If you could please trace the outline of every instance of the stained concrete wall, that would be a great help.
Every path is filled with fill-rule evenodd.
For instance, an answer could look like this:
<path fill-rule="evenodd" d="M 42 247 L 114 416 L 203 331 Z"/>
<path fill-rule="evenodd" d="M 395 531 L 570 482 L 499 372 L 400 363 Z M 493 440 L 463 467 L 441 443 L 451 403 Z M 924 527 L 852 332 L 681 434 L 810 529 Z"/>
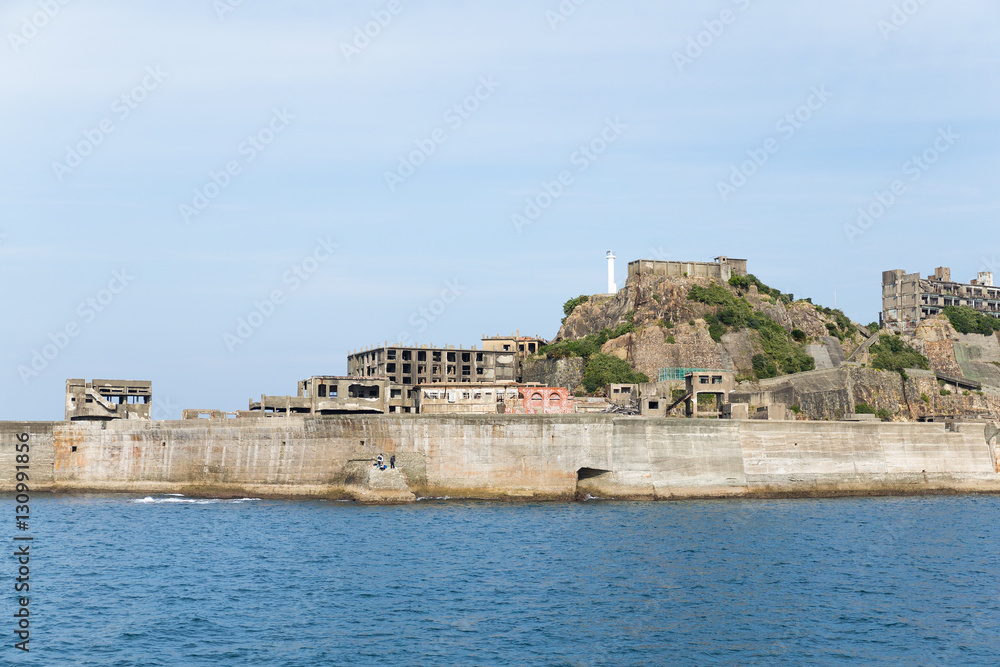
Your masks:
<path fill-rule="evenodd" d="M 381 454 L 393 454 L 409 489 L 419 496 L 571 498 L 578 493 L 625 498 L 673 498 L 743 496 L 791 496 L 1000 491 L 996 457 L 985 440 L 985 424 L 964 424 L 954 433 L 940 423 L 912 424 L 692 420 L 618 417 L 613 415 L 467 416 L 388 415 L 151 422 L 124 422 L 101 425 L 70 423 L 0 424 L 0 491 L 13 489 L 15 433 L 32 433 L 32 489 L 292 496 L 357 497 L 347 486 L 350 468 Z"/>

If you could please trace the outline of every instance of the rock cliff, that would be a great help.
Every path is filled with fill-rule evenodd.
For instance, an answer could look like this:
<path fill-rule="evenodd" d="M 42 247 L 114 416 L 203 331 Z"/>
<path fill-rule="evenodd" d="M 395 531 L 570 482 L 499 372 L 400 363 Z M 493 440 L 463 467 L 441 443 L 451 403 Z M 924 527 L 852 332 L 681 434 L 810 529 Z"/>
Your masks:
<path fill-rule="evenodd" d="M 717 341 L 712 336 L 706 316 L 710 317 L 720 308 L 688 298 L 693 286 L 707 288 L 716 283 L 709 279 L 647 275 L 630 281 L 616 295 L 597 295 L 575 307 L 565 319 L 557 335 L 557 341 L 576 340 L 631 322 L 633 331 L 606 342 L 600 351 L 629 360 L 635 369 L 655 379 L 660 369 L 666 367 L 715 368 L 730 370 L 747 377 L 754 375 L 753 356 L 764 352 L 760 333 L 754 329 L 730 327 Z M 735 298 L 743 300 L 755 314 L 766 316 L 790 334 L 798 329 L 801 343 L 825 344 L 824 340 L 832 337 L 841 350 L 840 359 L 850 355 L 866 339 L 867 331 L 838 312 L 820 308 L 807 301 L 789 301 L 761 292 L 755 284 L 742 288 L 724 283 L 724 288 Z"/>

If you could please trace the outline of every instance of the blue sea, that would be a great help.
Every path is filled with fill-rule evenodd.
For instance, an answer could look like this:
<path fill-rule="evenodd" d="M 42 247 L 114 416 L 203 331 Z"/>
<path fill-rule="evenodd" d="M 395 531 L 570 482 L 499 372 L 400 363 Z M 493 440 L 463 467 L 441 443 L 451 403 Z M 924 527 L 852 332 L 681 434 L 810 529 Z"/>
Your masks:
<path fill-rule="evenodd" d="M 65 665 L 412 665 L 997 664 L 1000 660 L 1000 498 L 988 496 L 765 501 L 605 502 L 514 504 L 427 499 L 408 506 L 370 507 L 341 502 L 194 499 L 177 496 L 102 496 L 33 497 L 31 511 L 30 654 L 13 649 L 15 559 L 6 555 L 0 567 L 4 595 L 2 664 Z M 12 520 L 14 498 L 0 495 Z"/>

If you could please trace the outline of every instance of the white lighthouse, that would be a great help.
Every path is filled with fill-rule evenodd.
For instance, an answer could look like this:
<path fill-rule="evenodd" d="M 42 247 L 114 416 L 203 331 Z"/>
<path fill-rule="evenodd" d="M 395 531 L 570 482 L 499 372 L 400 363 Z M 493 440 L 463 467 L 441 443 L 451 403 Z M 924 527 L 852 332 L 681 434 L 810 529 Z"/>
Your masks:
<path fill-rule="evenodd" d="M 609 250 L 606 255 L 608 262 L 608 294 L 616 294 L 617 290 L 614 278 L 614 268 L 615 256 L 613 252 Z"/>

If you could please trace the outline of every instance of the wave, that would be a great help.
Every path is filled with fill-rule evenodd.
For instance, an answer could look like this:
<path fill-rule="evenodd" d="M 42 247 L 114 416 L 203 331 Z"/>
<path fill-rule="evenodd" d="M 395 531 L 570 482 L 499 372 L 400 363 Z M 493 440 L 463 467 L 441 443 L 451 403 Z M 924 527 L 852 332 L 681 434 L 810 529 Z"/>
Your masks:
<path fill-rule="evenodd" d="M 155 497 L 148 496 L 141 499 L 133 499 L 129 501 L 130 503 L 143 504 L 214 504 L 223 503 L 234 504 L 261 500 L 258 498 L 243 498 L 237 499 L 205 498 L 165 497 Z M 183 494 L 166 494 L 172 496 L 177 496 Z"/>

